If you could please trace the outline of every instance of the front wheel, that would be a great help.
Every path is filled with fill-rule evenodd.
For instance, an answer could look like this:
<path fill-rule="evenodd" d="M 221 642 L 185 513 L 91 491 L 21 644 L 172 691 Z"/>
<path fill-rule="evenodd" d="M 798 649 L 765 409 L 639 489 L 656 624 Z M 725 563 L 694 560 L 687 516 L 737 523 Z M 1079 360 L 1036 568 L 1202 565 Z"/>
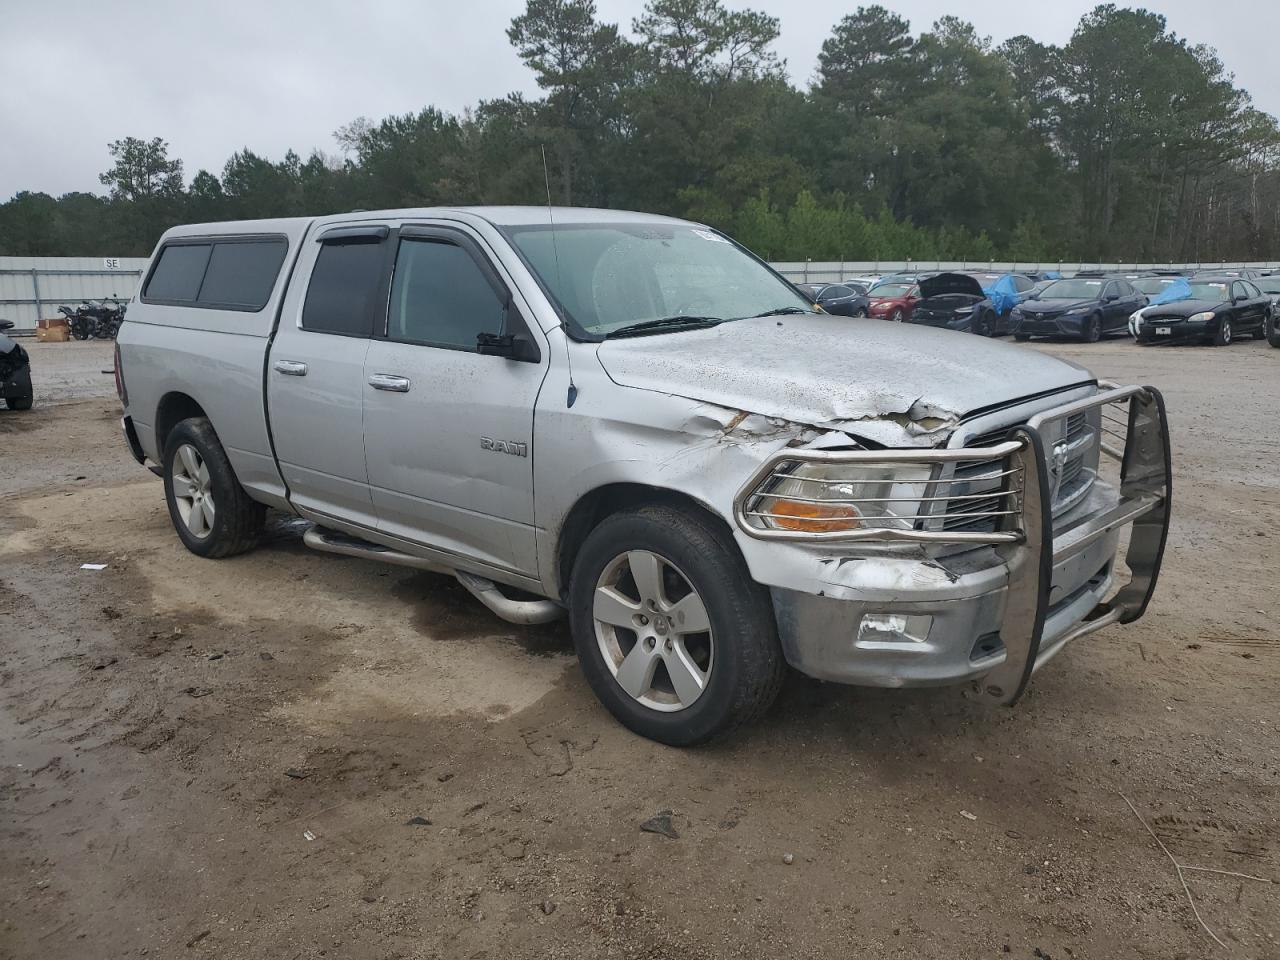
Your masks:
<path fill-rule="evenodd" d="M 1089 343 L 1097 343 L 1101 338 L 1101 318 L 1095 315 L 1088 318 L 1084 323 L 1081 334 L 1082 341 Z"/>
<path fill-rule="evenodd" d="M 995 319 L 994 314 L 988 311 L 983 311 L 974 319 L 971 329 L 974 334 L 984 337 L 992 337 L 995 333 Z"/>
<path fill-rule="evenodd" d="M 1030 335 L 1021 333 L 1014 333 L 1013 336 L 1015 341 L 1020 343 L 1024 343 L 1030 340 Z"/>
<path fill-rule="evenodd" d="M 1265 322 L 1266 339 L 1272 347 L 1280 348 L 1280 325 L 1274 313 L 1268 315 Z"/>
<path fill-rule="evenodd" d="M 221 558 L 244 552 L 256 546 L 264 526 L 265 508 L 251 499 L 240 484 L 209 420 L 203 416 L 182 421 L 171 431 L 165 442 L 163 458 L 165 496 L 174 528 L 189 551 L 206 558 Z"/>
<path fill-rule="evenodd" d="M 1224 317 L 1220 322 L 1212 341 L 1214 346 L 1227 346 L 1232 342 L 1233 336 L 1233 332 L 1230 319 Z"/>
<path fill-rule="evenodd" d="M 887 319 L 891 322 L 902 322 L 904 318 L 904 314 L 902 310 L 896 308 L 889 314 Z"/>
<path fill-rule="evenodd" d="M 652 505 L 608 517 L 591 532 L 579 551 L 570 580 L 570 612 L 573 638 L 583 673 L 600 701 L 621 723 L 640 735 L 672 746 L 692 746 L 722 735 L 762 714 L 776 698 L 785 670 L 768 591 L 753 581 L 733 540 L 712 521 L 690 510 Z"/>

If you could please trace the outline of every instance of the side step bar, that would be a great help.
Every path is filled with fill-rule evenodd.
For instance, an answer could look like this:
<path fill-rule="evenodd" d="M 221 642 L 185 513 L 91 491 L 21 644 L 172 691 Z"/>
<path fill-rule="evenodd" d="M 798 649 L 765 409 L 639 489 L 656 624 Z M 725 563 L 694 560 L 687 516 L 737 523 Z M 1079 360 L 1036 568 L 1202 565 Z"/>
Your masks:
<path fill-rule="evenodd" d="M 319 551 L 380 561 L 438 573 L 454 575 L 461 585 L 500 618 L 516 624 L 538 624 L 551 622 L 563 616 L 565 611 L 559 604 L 549 599 L 533 600 L 515 600 L 507 597 L 492 580 L 454 569 L 434 561 L 401 552 L 388 547 L 313 525 L 302 536 L 306 545 Z"/>

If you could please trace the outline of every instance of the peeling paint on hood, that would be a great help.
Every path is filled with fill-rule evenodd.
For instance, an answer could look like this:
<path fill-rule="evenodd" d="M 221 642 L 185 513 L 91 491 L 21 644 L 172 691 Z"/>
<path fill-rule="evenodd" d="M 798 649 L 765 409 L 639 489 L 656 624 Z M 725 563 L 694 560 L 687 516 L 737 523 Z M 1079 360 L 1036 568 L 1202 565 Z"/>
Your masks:
<path fill-rule="evenodd" d="M 933 446 L 941 443 L 966 413 L 1094 380 L 1083 368 L 1028 349 L 961 333 L 867 319 L 809 315 L 760 318 L 728 322 L 709 329 L 606 341 L 598 346 L 598 358 L 614 383 L 707 402 L 732 410 L 848 433 L 889 446 Z"/>

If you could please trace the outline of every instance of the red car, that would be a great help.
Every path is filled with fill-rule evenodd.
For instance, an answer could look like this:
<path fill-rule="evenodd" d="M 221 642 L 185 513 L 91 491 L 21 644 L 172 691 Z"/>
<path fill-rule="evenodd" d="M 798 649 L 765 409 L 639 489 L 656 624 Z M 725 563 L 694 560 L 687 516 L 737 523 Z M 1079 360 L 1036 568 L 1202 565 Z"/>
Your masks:
<path fill-rule="evenodd" d="M 885 280 L 868 290 L 869 308 L 867 313 L 870 317 L 899 322 L 910 319 L 915 304 L 920 298 L 919 285 L 913 280 Z"/>

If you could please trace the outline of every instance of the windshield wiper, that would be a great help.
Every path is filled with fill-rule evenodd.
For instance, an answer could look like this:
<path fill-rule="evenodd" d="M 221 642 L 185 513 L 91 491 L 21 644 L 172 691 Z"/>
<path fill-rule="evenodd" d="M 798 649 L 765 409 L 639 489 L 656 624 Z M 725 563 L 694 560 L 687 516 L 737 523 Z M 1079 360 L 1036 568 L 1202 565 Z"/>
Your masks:
<path fill-rule="evenodd" d="M 748 319 L 783 315 L 802 314 L 808 314 L 812 312 L 803 308 L 792 306 L 786 306 L 773 309 L 749 316 L 740 319 Z"/>
<path fill-rule="evenodd" d="M 692 315 L 676 315 L 627 325 L 611 331 L 607 334 L 608 338 L 626 337 L 667 328 L 673 328 L 700 329 L 712 327 L 724 322 L 723 318 Z"/>

